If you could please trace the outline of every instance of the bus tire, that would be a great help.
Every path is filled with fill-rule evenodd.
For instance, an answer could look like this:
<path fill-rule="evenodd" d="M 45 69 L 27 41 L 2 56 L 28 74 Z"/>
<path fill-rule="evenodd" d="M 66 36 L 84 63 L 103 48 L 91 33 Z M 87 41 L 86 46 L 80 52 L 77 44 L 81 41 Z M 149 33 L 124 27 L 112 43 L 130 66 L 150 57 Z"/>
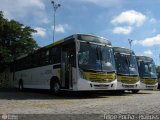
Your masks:
<path fill-rule="evenodd" d="M 56 95 L 60 94 L 60 82 L 59 84 L 58 80 L 51 80 L 50 84 L 50 88 L 51 94 L 55 94 Z"/>
<path fill-rule="evenodd" d="M 132 93 L 135 94 L 139 92 L 139 90 L 132 90 Z"/>
<path fill-rule="evenodd" d="M 18 89 L 19 91 L 23 91 L 24 87 L 23 89 L 23 81 L 21 80 L 19 81 L 19 85 Z"/>

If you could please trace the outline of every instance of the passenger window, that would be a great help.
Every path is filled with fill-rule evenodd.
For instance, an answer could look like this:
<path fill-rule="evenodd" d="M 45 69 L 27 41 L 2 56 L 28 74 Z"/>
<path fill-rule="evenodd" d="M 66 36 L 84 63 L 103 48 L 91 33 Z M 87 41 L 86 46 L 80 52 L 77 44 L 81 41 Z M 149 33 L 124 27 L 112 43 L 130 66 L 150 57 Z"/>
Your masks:
<path fill-rule="evenodd" d="M 51 54 L 50 58 L 51 56 L 51 61 L 53 64 L 60 63 L 61 59 L 61 48 L 59 47 L 55 47 L 51 49 Z"/>

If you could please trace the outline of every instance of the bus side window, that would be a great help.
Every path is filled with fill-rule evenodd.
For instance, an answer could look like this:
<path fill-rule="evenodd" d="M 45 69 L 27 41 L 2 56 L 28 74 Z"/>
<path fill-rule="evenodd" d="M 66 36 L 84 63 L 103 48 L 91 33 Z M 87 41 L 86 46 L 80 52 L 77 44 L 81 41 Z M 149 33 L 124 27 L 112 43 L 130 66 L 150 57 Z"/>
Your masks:
<path fill-rule="evenodd" d="M 50 63 L 49 58 L 49 50 L 45 50 L 47 51 L 42 51 L 41 54 L 41 61 L 40 59 L 41 63 L 39 63 L 43 66 L 44 65 L 46 65 Z"/>
<path fill-rule="evenodd" d="M 31 68 L 31 56 L 27 56 L 25 60 L 25 69 Z"/>
<path fill-rule="evenodd" d="M 50 63 L 49 58 L 49 50 L 46 51 L 45 64 L 49 64 Z"/>
<path fill-rule="evenodd" d="M 32 67 L 36 67 L 40 66 L 40 53 L 36 53 L 32 55 L 32 59 L 31 64 L 32 62 Z"/>
<path fill-rule="evenodd" d="M 60 63 L 61 59 L 61 48 L 59 47 L 54 47 L 51 49 L 50 60 L 51 58 L 51 63 L 56 64 L 56 63 Z"/>

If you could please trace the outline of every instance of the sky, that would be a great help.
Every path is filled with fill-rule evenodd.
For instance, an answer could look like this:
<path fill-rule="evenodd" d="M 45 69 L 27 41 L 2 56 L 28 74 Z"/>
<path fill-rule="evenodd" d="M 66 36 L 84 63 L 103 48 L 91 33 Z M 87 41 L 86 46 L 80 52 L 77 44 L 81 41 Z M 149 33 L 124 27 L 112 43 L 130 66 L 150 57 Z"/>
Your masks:
<path fill-rule="evenodd" d="M 55 0 L 55 2 L 61 4 L 56 13 L 55 37 L 55 41 L 71 35 L 77 33 L 93 34 L 104 37 L 111 41 L 113 46 L 118 46 L 128 48 L 130 48 L 129 44 L 128 39 L 133 40 L 131 48 L 135 53 L 137 55 L 144 55 L 152 57 L 157 65 L 160 65 L 160 18 L 160 14 L 159 10 L 160 2 L 159 0 Z M 0 10 L 4 12 L 4 17 L 10 20 L 13 19 L 27 26 L 30 26 L 38 32 L 32 35 L 38 44 L 38 45 L 42 47 L 49 44 L 53 42 L 53 30 L 54 26 L 53 17 L 54 13 L 53 6 L 51 3 L 51 0 L 0 0 Z"/>

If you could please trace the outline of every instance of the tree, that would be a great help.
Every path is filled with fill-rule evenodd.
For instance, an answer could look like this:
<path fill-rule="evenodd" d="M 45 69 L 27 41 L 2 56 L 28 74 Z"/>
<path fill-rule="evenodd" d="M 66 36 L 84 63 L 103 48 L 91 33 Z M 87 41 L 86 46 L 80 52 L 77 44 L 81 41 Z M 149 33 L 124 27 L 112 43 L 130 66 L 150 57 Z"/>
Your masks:
<path fill-rule="evenodd" d="M 28 26 L 24 26 L 24 25 L 14 20 L 9 20 L 5 18 L 4 19 L 3 13 L 4 12 L 0 11 L 0 65 L 4 65 L 4 63 L 10 62 L 14 60 L 18 57 L 24 54 L 27 54 L 33 51 L 38 48 L 39 48 L 35 40 L 33 39 L 32 34 L 36 32 L 37 31 Z"/>

